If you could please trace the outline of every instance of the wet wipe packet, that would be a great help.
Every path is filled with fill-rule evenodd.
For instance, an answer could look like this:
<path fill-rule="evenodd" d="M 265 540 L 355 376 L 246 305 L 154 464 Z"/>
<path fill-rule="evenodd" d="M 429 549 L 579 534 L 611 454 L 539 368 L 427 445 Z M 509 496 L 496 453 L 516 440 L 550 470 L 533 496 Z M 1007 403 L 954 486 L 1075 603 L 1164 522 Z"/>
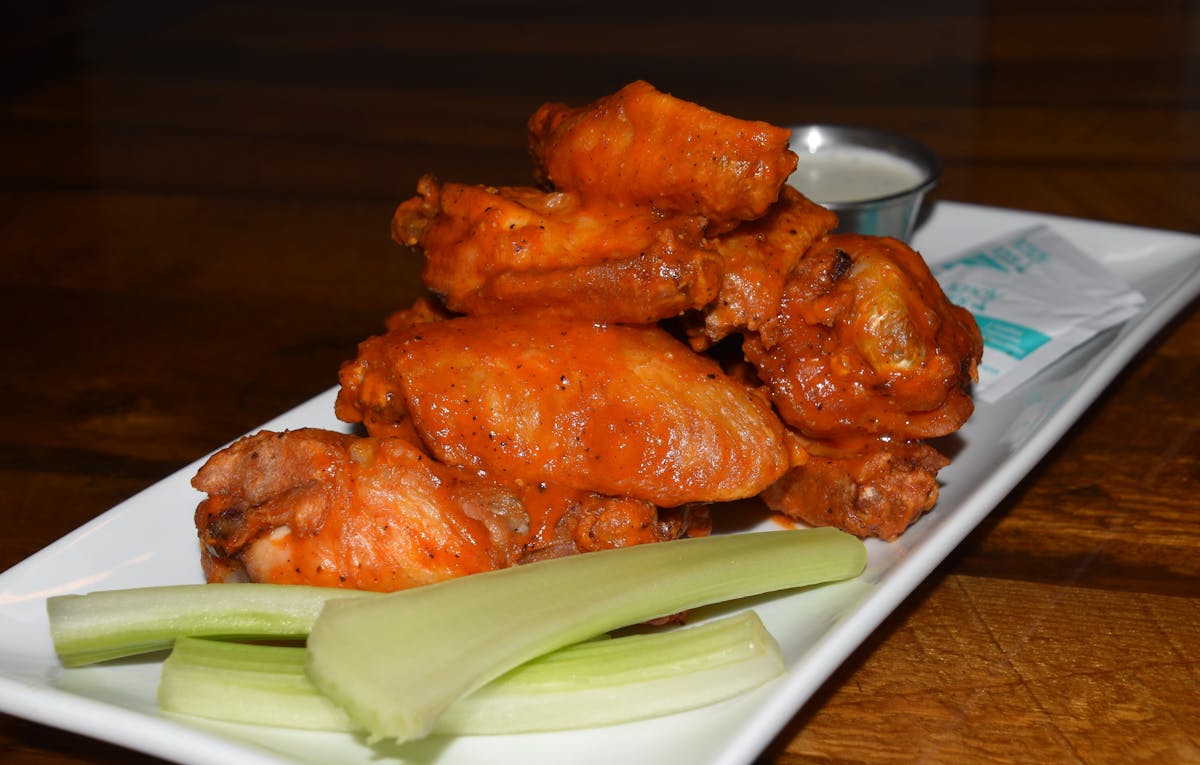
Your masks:
<path fill-rule="evenodd" d="M 1143 296 L 1046 225 L 1039 225 L 978 245 L 931 268 L 950 300 L 968 309 L 975 317 L 983 335 L 984 351 L 974 395 L 982 401 L 995 402 L 1082 342 L 1138 313 L 1145 301 Z"/>

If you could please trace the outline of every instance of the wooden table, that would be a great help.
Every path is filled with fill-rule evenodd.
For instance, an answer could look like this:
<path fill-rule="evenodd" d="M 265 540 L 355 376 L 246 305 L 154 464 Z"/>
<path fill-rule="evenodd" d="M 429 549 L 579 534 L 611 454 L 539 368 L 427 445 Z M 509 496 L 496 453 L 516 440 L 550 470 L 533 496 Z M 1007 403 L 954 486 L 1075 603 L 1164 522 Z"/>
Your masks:
<path fill-rule="evenodd" d="M 930 4 L 733 4 L 733 10 L 656 11 L 637 6 L 573 12 L 551 3 L 443 3 L 441 11 L 402 9 L 399 3 L 80 2 L 9 10 L 0 38 L 0 232 L 3 387 L 0 570 L 12 566 L 142 487 L 331 385 L 339 363 L 417 290 L 418 264 L 388 240 L 389 214 L 425 171 L 468 182 L 529 183 L 523 121 L 545 99 L 584 103 L 637 77 L 721 111 L 785 124 L 846 121 L 899 130 L 933 145 L 946 164 L 936 197 L 1194 232 L 1200 208 L 1200 7 L 1187 2 L 945 2 Z M 762 762 L 1156 762 L 1200 762 L 1200 316 L 1193 306 L 1151 343 L 1042 463 L 830 680 L 763 754 Z M 146 762 L 142 755 L 11 717 L 1 717 L 0 762 L 30 764 Z"/>

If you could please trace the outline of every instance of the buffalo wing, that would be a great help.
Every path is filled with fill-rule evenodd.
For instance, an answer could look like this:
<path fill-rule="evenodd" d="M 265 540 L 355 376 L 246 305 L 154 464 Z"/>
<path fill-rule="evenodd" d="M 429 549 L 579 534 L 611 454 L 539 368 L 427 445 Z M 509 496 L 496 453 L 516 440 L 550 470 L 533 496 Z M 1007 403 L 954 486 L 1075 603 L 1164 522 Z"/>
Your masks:
<path fill-rule="evenodd" d="M 899 536 L 906 528 L 934 505 L 938 495 L 937 473 L 950 462 L 930 445 L 919 441 L 867 440 L 847 443 L 804 441 L 809 456 L 761 494 L 761 498 L 769 508 L 790 518 L 815 526 L 834 526 L 862 537 L 877 537 L 890 541 Z"/>
<path fill-rule="evenodd" d="M 545 192 L 525 187 L 498 188 L 438 182 L 428 175 L 418 183 L 418 195 L 400 205 L 393 216 L 393 239 L 421 250 L 425 256 L 424 282 L 453 312 L 485 314 L 535 308 L 543 312 L 601 322 L 649 323 L 705 306 L 716 296 L 722 276 L 722 259 L 703 234 L 705 219 L 695 215 L 666 215 L 645 207 L 620 206 L 606 201 L 584 203 L 574 192 Z"/>
<path fill-rule="evenodd" d="M 547 486 L 504 487 L 462 470 L 437 463 L 404 439 L 366 438 L 315 429 L 261 433 L 243 438 L 211 457 L 193 480 L 195 487 L 209 494 L 195 511 L 208 581 L 253 581 L 391 591 L 544 558 L 708 533 L 706 509 L 694 507 L 659 512 L 651 503 Z"/>
<path fill-rule="evenodd" d="M 778 313 L 786 278 L 813 242 L 836 226 L 837 218 L 832 212 L 812 202 L 790 186 L 784 186 L 778 201 L 762 218 L 747 222 L 730 232 L 715 238 L 714 244 L 724 261 L 724 273 L 716 300 L 701 312 L 700 330 L 693 334 L 692 343 L 700 347 L 739 332 L 758 330 L 762 324 L 775 318 Z"/>
<path fill-rule="evenodd" d="M 824 438 L 866 434 L 911 439 L 941 437 L 958 429 L 974 410 L 968 387 L 975 377 L 983 346 L 978 328 L 968 311 L 949 302 L 920 255 L 899 240 L 839 233 L 825 238 L 811 248 L 792 271 L 784 288 L 779 315 L 745 337 L 744 350 L 764 381 L 783 420 L 809 438 Z"/>
<path fill-rule="evenodd" d="M 444 463 L 483 471 L 499 481 L 532 484 L 551 482 L 608 495 L 628 496 L 669 507 L 695 502 L 714 502 L 754 496 L 781 475 L 790 463 L 782 426 L 763 395 L 726 376 L 715 362 L 698 354 L 657 326 L 636 327 L 549 320 L 534 313 L 489 317 L 462 317 L 399 329 L 363 342 L 356 360 L 343 366 L 336 411 L 340 419 L 363 422 L 371 435 L 416 434 L 432 455 Z"/>
<path fill-rule="evenodd" d="M 553 102 L 541 106 L 529 120 L 529 139 L 537 178 L 555 189 L 577 191 L 587 200 L 604 199 L 624 205 L 647 206 L 661 211 L 705 216 L 714 234 L 765 214 L 798 162 L 796 154 L 789 149 L 790 131 L 766 123 L 733 118 L 661 92 L 641 80 L 589 105 L 575 108 Z"/>

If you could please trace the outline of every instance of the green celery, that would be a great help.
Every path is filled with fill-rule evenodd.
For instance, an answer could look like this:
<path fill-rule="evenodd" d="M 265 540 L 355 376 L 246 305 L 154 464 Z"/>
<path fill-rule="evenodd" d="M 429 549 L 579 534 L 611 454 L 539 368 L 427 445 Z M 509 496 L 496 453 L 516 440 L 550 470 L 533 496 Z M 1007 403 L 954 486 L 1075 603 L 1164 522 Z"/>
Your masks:
<path fill-rule="evenodd" d="M 832 528 L 786 530 L 689 539 L 589 553 L 480 574 L 364 600 L 329 602 L 317 619 L 308 638 L 308 673 L 318 687 L 340 705 L 372 739 L 391 738 L 401 742 L 429 734 L 450 705 L 506 672 L 538 656 L 617 628 L 724 600 L 854 577 L 863 571 L 867 556 L 861 540 Z"/>
<path fill-rule="evenodd" d="M 92 592 L 85 595 L 67 595 L 48 598 L 47 607 L 52 641 L 63 665 L 72 667 L 171 647 L 173 639 L 182 636 L 234 636 L 248 638 L 305 638 L 325 602 L 334 598 L 358 597 L 368 593 L 335 588 L 241 583 L 213 585 L 175 585 Z"/>
<path fill-rule="evenodd" d="M 583 728 L 644 719 L 708 705 L 754 689 L 784 672 L 784 661 L 778 645 L 753 610 L 686 628 L 576 643 L 520 665 L 452 704 L 435 723 L 434 732 L 449 734 L 499 734 Z"/>
<path fill-rule="evenodd" d="M 782 673 L 784 663 L 778 646 L 752 610 L 692 627 L 589 641 L 565 647 L 519 666 L 453 704 L 439 720 L 434 731 L 446 734 L 504 734 L 600 726 L 673 713 L 720 701 L 756 687 Z M 304 672 L 304 648 L 181 638 L 163 666 L 158 702 L 164 711 L 230 721 L 318 730 L 351 731 L 357 729 L 345 712 L 317 690 Z"/>
<path fill-rule="evenodd" d="M 175 641 L 172 651 L 163 663 L 158 691 L 158 704 L 163 711 L 234 722 L 314 730 L 351 731 L 355 728 L 344 711 L 316 689 L 305 673 L 306 654 L 302 646 L 266 645 L 199 638 L 181 637 Z"/>

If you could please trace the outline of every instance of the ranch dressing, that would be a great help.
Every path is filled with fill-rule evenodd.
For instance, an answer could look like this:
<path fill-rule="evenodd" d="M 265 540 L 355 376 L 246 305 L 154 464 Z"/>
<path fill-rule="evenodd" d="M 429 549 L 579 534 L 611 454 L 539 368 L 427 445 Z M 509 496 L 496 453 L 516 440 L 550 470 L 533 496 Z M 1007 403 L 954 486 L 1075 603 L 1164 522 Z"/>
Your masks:
<path fill-rule="evenodd" d="M 912 190 L 924 182 L 927 177 L 916 164 L 905 159 L 880 150 L 855 146 L 835 146 L 809 154 L 801 153 L 797 168 L 787 182 L 811 200 L 821 204 L 854 202 L 884 197 Z"/>

